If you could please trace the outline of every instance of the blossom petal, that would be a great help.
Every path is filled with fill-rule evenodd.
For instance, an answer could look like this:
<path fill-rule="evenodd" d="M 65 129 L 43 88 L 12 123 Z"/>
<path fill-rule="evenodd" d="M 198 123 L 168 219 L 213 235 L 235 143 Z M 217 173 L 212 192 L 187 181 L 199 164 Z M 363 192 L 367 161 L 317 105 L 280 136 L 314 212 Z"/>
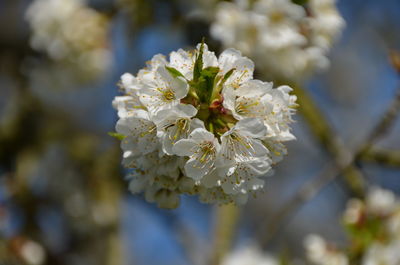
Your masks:
<path fill-rule="evenodd" d="M 182 139 L 175 143 L 175 144 L 172 148 L 172 152 L 177 155 L 180 156 L 189 156 L 193 154 L 193 149 L 197 144 L 194 140 L 188 139 Z"/>

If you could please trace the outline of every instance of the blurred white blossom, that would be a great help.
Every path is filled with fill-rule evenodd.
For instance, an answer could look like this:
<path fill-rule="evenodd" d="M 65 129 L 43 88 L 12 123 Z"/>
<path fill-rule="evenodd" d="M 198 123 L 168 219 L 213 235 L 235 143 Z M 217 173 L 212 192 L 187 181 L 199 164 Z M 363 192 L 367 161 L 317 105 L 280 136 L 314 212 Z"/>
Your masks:
<path fill-rule="evenodd" d="M 271 78 L 279 80 L 284 79 L 297 81 L 305 79 L 316 70 L 328 68 L 329 62 L 326 56 L 334 41 L 340 34 L 345 22 L 336 9 L 335 0 L 310 0 L 302 5 L 290 0 L 237 0 L 233 2 L 221 2 L 218 6 L 214 21 L 211 27 L 211 33 L 214 38 L 220 40 L 225 47 L 235 47 L 254 60 L 261 71 Z"/>
<path fill-rule="evenodd" d="M 51 59 L 69 69 L 72 69 L 77 75 L 81 75 L 81 79 L 92 80 L 101 77 L 109 68 L 112 60 L 107 38 L 108 30 L 108 21 L 106 17 L 100 13 L 86 5 L 86 1 L 82 0 L 34 0 L 26 12 L 26 18 L 30 25 L 32 30 L 32 34 L 30 42 L 32 47 L 37 50 L 45 52 Z"/>
<path fill-rule="evenodd" d="M 362 265 L 396 265 L 400 264 L 400 238 L 388 244 L 383 244 L 378 242 L 374 242 L 368 249 L 364 257 L 363 258 Z"/>
<path fill-rule="evenodd" d="M 375 265 L 400 265 L 400 203 L 394 192 L 374 186 L 367 193 L 365 200 L 357 199 L 351 199 L 347 204 L 343 220 L 348 229 L 350 238 L 349 247 L 339 250 L 334 248 L 321 237 L 316 235 L 309 235 L 305 241 L 305 245 L 307 250 L 307 256 L 310 261 L 317 265 L 350 264 Z"/>
<path fill-rule="evenodd" d="M 254 245 L 250 245 L 241 248 L 228 254 L 222 263 L 222 265 L 277 265 L 280 263 L 276 259 L 267 253 L 263 253 L 261 249 Z"/>
<path fill-rule="evenodd" d="M 379 215 L 387 215 L 393 213 L 394 210 L 400 206 L 399 203 L 396 199 L 396 197 L 394 193 L 390 191 L 382 189 L 378 187 L 372 187 L 370 190 L 366 199 L 366 204 L 367 210 L 374 214 Z"/>
<path fill-rule="evenodd" d="M 41 245 L 34 241 L 30 240 L 27 240 L 22 243 L 20 251 L 20 254 L 22 258 L 26 263 L 26 264 L 33 265 L 40 265 L 45 263 L 46 259 L 46 254 L 44 249 Z"/>
<path fill-rule="evenodd" d="M 170 54 L 169 61 L 162 55 L 155 55 L 145 69 L 140 70 L 136 76 L 126 73 L 121 78 L 121 87 L 125 94 L 115 98 L 113 105 L 118 111 L 119 119 L 116 126 L 117 135 L 122 139 L 121 144 L 123 151 L 123 166 L 133 169 L 127 178 L 130 182 L 130 190 L 134 193 L 144 193 L 147 200 L 153 202 L 164 208 L 174 208 L 178 206 L 180 194 L 199 194 L 201 201 L 209 203 L 224 203 L 235 202 L 239 204 L 245 203 L 249 194 L 259 192 L 265 186 L 262 177 L 272 173 L 271 166 L 287 153 L 282 143 L 295 138 L 290 132 L 290 125 L 294 111 L 296 97 L 289 94 L 292 89 L 287 86 L 273 88 L 272 84 L 253 79 L 254 63 L 235 49 L 227 49 L 218 57 L 204 44 L 199 44 L 194 51 L 179 50 Z"/>
<path fill-rule="evenodd" d="M 348 259 L 347 259 L 346 255 L 327 243 L 323 238 L 317 235 L 312 234 L 308 236 L 305 240 L 305 245 L 307 258 L 315 265 L 348 265 L 349 263 Z"/>

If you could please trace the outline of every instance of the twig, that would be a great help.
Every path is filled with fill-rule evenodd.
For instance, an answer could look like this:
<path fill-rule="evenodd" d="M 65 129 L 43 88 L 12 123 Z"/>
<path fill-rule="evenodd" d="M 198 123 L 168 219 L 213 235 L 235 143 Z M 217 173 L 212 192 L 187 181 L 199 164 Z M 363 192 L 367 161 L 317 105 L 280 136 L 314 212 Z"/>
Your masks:
<path fill-rule="evenodd" d="M 373 149 L 366 152 L 359 158 L 362 161 L 370 162 L 393 167 L 400 167 L 400 151 L 394 150 L 383 150 Z"/>
<path fill-rule="evenodd" d="M 321 144 L 330 154 L 334 160 L 335 163 L 339 166 L 343 163 L 343 159 L 350 157 L 353 152 L 349 150 L 331 127 L 309 94 L 304 90 L 295 85 L 292 85 L 295 93 L 298 97 L 299 109 L 302 115 L 306 121 L 311 131 Z M 361 172 L 357 167 L 350 165 L 343 173 L 344 180 L 352 192 L 354 196 L 363 197 L 365 189 L 364 177 L 363 177 Z"/>
<path fill-rule="evenodd" d="M 211 253 L 211 258 L 210 265 L 220 265 L 225 255 L 229 250 L 232 244 L 235 235 L 235 231 L 239 215 L 239 208 L 231 203 L 227 205 L 216 206 L 215 218 L 216 216 L 214 231 L 214 242 L 212 246 Z"/>

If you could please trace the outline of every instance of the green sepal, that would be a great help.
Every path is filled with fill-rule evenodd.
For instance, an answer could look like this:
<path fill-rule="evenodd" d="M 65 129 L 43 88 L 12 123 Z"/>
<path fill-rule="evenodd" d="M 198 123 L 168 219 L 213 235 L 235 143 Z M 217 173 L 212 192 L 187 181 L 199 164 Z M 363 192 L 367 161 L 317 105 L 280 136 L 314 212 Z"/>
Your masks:
<path fill-rule="evenodd" d="M 183 74 L 179 71 L 176 69 L 172 67 L 165 66 L 166 69 L 174 78 L 181 77 L 185 78 Z"/>
<path fill-rule="evenodd" d="M 119 140 L 124 140 L 122 139 L 126 138 L 126 136 L 115 132 L 108 132 L 108 135 L 115 138 Z"/>

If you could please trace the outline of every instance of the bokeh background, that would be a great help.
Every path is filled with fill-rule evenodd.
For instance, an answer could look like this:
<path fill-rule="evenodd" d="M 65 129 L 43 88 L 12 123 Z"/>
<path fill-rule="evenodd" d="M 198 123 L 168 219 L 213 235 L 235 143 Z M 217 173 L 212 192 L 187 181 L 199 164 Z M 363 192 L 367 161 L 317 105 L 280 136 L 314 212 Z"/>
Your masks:
<path fill-rule="evenodd" d="M 175 210 L 163 210 L 128 192 L 126 183 L 123 179 L 124 171 L 120 165 L 121 154 L 118 141 L 107 134 L 113 130 L 118 116 L 111 104 L 113 97 L 119 94 L 117 83 L 122 73 L 129 72 L 134 74 L 156 53 L 168 54 L 171 50 L 193 47 L 204 35 L 212 48 L 220 52 L 221 45 L 210 37 L 208 15 L 215 1 L 153 0 L 91 0 L 88 5 L 104 15 L 110 22 L 105 44 L 111 55 L 107 68 L 100 76 L 87 80 L 88 73 L 78 68 L 71 74 L 70 69 L 59 65 L 30 46 L 31 29 L 24 17 L 31 0 L 0 0 L 0 264 L 49 264 L 88 265 L 113 264 L 164 265 L 205 264 L 215 239 L 216 207 L 199 203 L 195 197 L 184 197 L 179 208 Z M 362 143 L 392 101 L 399 85 L 398 75 L 388 60 L 390 50 L 400 50 L 400 2 L 396 0 L 340 0 L 338 7 L 347 24 L 342 36 L 330 54 L 331 66 L 328 71 L 316 74 L 303 85 L 320 109 L 327 122 L 348 149 L 353 150 Z M 233 244 L 234 249 L 249 242 L 263 241 L 263 227 L 270 226 L 271 218 L 304 182 L 316 175 L 334 159 L 315 136 L 302 115 L 298 113 L 293 131 L 298 140 L 288 143 L 288 156 L 276 168 L 274 176 L 268 179 L 265 192 L 242 207 Z M 263 246 L 277 257 L 283 253 L 299 260 L 304 255 L 303 240 L 308 233 L 317 233 L 340 244 L 345 244 L 346 237 L 341 224 L 341 216 L 347 200 L 353 195 L 341 178 L 337 178 L 280 225 L 279 232 Z M 376 160 L 372 157 L 358 160 L 356 165 L 368 182 L 400 193 L 400 163 Z M 374 147 L 375 152 L 398 154 L 400 147 L 400 121 Z"/>

